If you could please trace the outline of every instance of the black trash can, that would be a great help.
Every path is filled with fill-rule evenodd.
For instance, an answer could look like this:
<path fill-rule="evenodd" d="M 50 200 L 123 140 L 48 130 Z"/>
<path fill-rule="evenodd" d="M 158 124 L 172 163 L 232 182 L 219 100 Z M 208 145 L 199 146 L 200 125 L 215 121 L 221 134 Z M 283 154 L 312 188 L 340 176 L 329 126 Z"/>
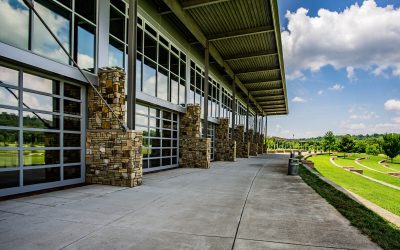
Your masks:
<path fill-rule="evenodd" d="M 293 176 L 298 175 L 299 169 L 299 160 L 296 158 L 290 158 L 289 161 L 288 171 L 288 175 L 292 175 Z"/>

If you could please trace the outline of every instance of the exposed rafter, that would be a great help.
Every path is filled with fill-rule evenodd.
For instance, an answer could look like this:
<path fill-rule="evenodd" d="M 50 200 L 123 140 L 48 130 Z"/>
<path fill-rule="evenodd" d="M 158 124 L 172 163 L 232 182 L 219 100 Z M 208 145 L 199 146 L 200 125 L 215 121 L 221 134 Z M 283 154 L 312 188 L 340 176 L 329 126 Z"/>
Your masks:
<path fill-rule="evenodd" d="M 225 57 L 224 60 L 227 61 L 239 60 L 257 58 L 255 57 L 272 56 L 276 56 L 277 54 L 277 52 L 271 51 L 259 51 L 255 52 L 243 54 L 232 55 L 228 57 Z"/>
<path fill-rule="evenodd" d="M 235 38 L 245 36 L 263 33 L 272 32 L 274 31 L 274 27 L 272 25 L 270 26 L 264 26 L 247 29 L 240 30 L 228 32 L 217 34 L 212 35 L 208 36 L 208 40 L 212 42 L 213 41 Z"/>
<path fill-rule="evenodd" d="M 187 1 L 182 1 L 182 5 L 183 9 L 191 9 L 196 8 L 203 7 L 207 5 L 216 4 L 223 2 L 231 1 L 229 0 L 185 0 Z"/>
<path fill-rule="evenodd" d="M 163 0 L 164 2 L 184 25 L 187 27 L 201 44 L 204 48 L 207 42 L 207 38 L 199 26 L 190 14 L 184 10 L 181 4 L 176 0 Z M 210 54 L 218 63 L 221 67 L 225 69 L 225 71 L 231 79 L 235 79 L 237 85 L 244 93 L 248 94 L 251 101 L 256 103 L 255 99 L 251 96 L 246 88 L 243 84 L 235 75 L 233 71 L 227 63 L 223 59 L 219 52 L 211 42 L 209 48 Z M 260 111 L 261 108 L 257 103 L 257 107 Z"/>
<path fill-rule="evenodd" d="M 243 84 L 246 86 L 252 84 L 259 84 L 266 83 L 279 82 L 283 80 L 280 77 L 272 79 L 270 78 L 262 79 L 258 79 L 258 81 L 254 82 L 255 81 L 244 82 Z"/>
<path fill-rule="evenodd" d="M 239 75 L 254 73 L 263 72 L 274 71 L 278 71 L 280 70 L 279 66 L 269 67 L 265 67 L 265 66 L 263 67 L 254 68 L 247 70 L 240 70 L 236 71 L 236 74 Z"/>
<path fill-rule="evenodd" d="M 271 94 L 273 95 L 263 96 L 255 97 L 255 98 L 258 102 L 262 102 L 276 100 L 285 100 L 283 99 L 282 99 L 282 95 L 280 94 Z"/>
<path fill-rule="evenodd" d="M 285 101 L 283 100 L 278 100 L 276 101 L 268 101 L 266 102 L 262 101 L 264 102 L 259 102 L 260 106 L 262 106 L 262 107 L 266 105 L 272 105 L 281 104 L 285 104 Z"/>

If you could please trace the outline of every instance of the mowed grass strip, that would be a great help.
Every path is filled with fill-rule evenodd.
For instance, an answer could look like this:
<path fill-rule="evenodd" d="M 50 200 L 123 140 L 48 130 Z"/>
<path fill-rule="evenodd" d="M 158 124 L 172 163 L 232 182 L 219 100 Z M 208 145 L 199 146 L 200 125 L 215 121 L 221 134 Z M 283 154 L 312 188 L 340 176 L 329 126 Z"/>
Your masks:
<path fill-rule="evenodd" d="M 319 178 L 304 167 L 300 167 L 300 175 L 307 184 L 311 187 L 322 197 L 333 206 L 356 227 L 364 234 L 370 237 L 370 239 L 384 249 L 400 249 L 400 229 L 385 220 L 364 206 L 358 203 L 347 196 Z"/>
<path fill-rule="evenodd" d="M 399 216 L 400 216 L 400 191 L 383 185 L 369 180 L 365 178 L 335 166 L 331 164 L 329 160 L 330 156 L 328 155 L 321 155 L 307 158 L 315 163 L 315 168 L 324 176 L 334 182 L 340 186 L 353 192 L 368 200 L 385 209 Z"/>
<path fill-rule="evenodd" d="M 384 173 L 380 173 L 361 166 L 355 163 L 355 159 L 359 157 L 356 156 L 353 156 L 349 157 L 344 158 L 340 157 L 336 159 L 335 158 L 335 162 L 341 166 L 352 166 L 357 169 L 362 169 L 363 171 L 363 175 L 365 175 L 373 178 L 380 181 L 400 187 L 400 178 L 392 176 L 388 174 Z"/>
<path fill-rule="evenodd" d="M 396 157 L 393 161 L 392 163 L 390 160 L 389 160 L 383 164 L 387 164 L 389 167 L 397 170 L 400 171 L 400 156 Z"/>
<path fill-rule="evenodd" d="M 391 169 L 390 169 L 379 164 L 379 161 L 386 159 L 386 157 L 382 156 L 378 156 L 362 155 L 358 155 L 356 156 L 363 157 L 367 157 L 364 159 L 360 160 L 360 163 L 375 170 L 388 173 L 391 172 L 395 172 L 395 170 Z"/>

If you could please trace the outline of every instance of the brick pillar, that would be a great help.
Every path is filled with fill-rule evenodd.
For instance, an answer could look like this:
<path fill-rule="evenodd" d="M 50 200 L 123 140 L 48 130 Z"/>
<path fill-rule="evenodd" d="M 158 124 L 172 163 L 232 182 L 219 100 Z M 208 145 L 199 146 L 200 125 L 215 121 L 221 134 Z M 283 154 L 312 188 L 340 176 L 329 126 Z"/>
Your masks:
<path fill-rule="evenodd" d="M 142 132 L 129 130 L 125 131 L 122 130 L 118 121 L 107 107 L 96 94 L 93 89 L 89 88 L 88 95 L 88 126 L 86 138 L 86 182 L 92 184 L 101 184 L 118 186 L 133 187 L 142 184 L 142 154 L 141 150 L 143 138 Z M 119 69 L 106 69 L 99 72 L 99 83 L 98 90 L 117 115 L 123 122 L 125 114 L 125 91 L 124 87 L 125 79 L 125 73 Z"/>
<path fill-rule="evenodd" d="M 258 152 L 259 154 L 263 154 L 265 152 L 264 149 L 264 136 L 263 134 L 259 134 L 258 139 Z"/>
<path fill-rule="evenodd" d="M 219 118 L 219 123 L 216 127 L 216 131 L 215 160 L 217 161 L 236 161 L 236 142 L 230 139 L 229 136 L 229 118 Z"/>
<path fill-rule="evenodd" d="M 253 129 L 249 129 L 247 133 L 246 139 L 247 137 L 247 142 L 249 145 L 249 155 L 252 156 L 257 156 L 258 146 L 258 141 L 257 144 L 254 140 L 254 131 Z"/>
<path fill-rule="evenodd" d="M 240 158 L 248 158 L 249 156 L 249 152 L 250 148 L 248 147 L 250 146 L 246 141 L 245 143 L 244 132 L 244 125 L 237 125 L 235 129 L 234 128 L 234 133 L 236 144 L 237 157 Z"/>
<path fill-rule="evenodd" d="M 200 138 L 201 130 L 201 109 L 199 105 L 192 105 L 188 104 L 187 107 L 186 112 L 180 120 L 180 132 L 179 141 L 180 143 L 179 148 L 180 154 L 179 163 L 180 167 L 203 168 L 210 168 L 211 152 L 211 138 Z"/>

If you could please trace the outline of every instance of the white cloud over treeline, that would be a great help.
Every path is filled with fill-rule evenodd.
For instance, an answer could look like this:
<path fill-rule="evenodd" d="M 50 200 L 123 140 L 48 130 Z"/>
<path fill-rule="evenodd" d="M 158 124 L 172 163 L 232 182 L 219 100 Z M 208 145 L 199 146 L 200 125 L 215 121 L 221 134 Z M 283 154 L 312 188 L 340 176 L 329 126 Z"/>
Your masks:
<path fill-rule="evenodd" d="M 300 8 L 295 12 L 287 12 L 288 25 L 286 30 L 282 31 L 282 42 L 288 79 L 302 78 L 306 70 L 317 71 L 325 66 L 330 65 L 337 69 L 346 69 L 349 79 L 356 79 L 356 71 L 360 69 L 379 75 L 400 77 L 400 9 L 389 5 L 385 7 L 379 7 L 374 0 L 366 0 L 360 6 L 356 3 L 341 12 L 320 9 L 316 17 L 310 17 L 306 8 Z"/>

